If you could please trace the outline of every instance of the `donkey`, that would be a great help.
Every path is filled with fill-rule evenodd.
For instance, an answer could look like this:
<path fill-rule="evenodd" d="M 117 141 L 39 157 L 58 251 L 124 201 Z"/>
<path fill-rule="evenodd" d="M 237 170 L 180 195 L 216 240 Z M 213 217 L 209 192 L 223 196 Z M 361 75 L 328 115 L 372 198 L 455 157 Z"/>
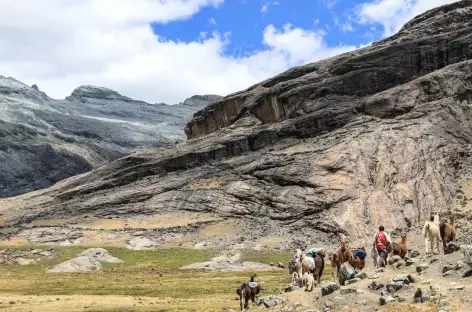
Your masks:
<path fill-rule="evenodd" d="M 255 297 L 257 295 L 258 295 L 261 289 L 260 285 L 258 285 L 255 281 L 255 275 L 250 276 L 250 282 L 241 284 L 239 288 L 236 291 L 239 297 L 240 303 L 240 308 L 242 312 L 243 310 L 248 308 L 248 303 L 250 299 L 254 305 Z M 243 303 L 243 298 L 244 300 L 244 306 Z"/>

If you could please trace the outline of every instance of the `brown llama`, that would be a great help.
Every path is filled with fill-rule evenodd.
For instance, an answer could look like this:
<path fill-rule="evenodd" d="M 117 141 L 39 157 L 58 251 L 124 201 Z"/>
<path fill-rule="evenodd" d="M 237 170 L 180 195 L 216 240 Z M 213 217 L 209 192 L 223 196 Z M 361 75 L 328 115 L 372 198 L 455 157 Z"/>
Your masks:
<path fill-rule="evenodd" d="M 315 261 L 315 268 L 313 274 L 315 282 L 319 283 L 318 284 L 318 285 L 321 284 L 321 279 L 324 269 L 325 264 L 324 261 L 324 257 L 320 256 L 321 255 L 316 255 L 314 259 Z"/>
<path fill-rule="evenodd" d="M 403 260 L 406 255 L 407 255 L 408 251 L 408 249 L 406 245 L 407 237 L 405 233 L 404 232 L 401 236 L 401 240 L 394 242 L 392 244 L 390 257 L 393 253 L 393 255 L 399 255 Z"/>
<path fill-rule="evenodd" d="M 250 282 L 241 284 L 239 288 L 236 291 L 239 297 L 240 301 L 240 307 L 241 311 L 243 311 L 248 308 L 248 303 L 250 299 L 254 305 L 255 297 L 257 295 L 258 295 L 261 289 L 259 285 L 254 281 L 255 275 L 250 276 Z M 244 306 L 243 303 L 243 298 L 244 300 Z"/>
<path fill-rule="evenodd" d="M 337 268 L 336 269 L 338 277 L 339 275 L 339 271 L 342 264 L 346 262 L 351 263 L 353 259 L 353 257 L 352 253 L 349 248 L 348 248 L 345 240 L 344 239 L 341 241 L 341 245 L 337 252 L 337 260 L 336 264 Z"/>
<path fill-rule="evenodd" d="M 357 248 L 350 252 L 354 255 L 353 256 L 350 262 L 349 262 L 352 267 L 358 270 L 363 270 L 365 266 L 365 258 L 367 254 L 364 246 L 360 248 Z"/>
<path fill-rule="evenodd" d="M 456 235 L 455 220 L 455 216 L 450 214 L 448 222 L 441 222 L 439 229 L 440 229 L 440 234 L 443 245 L 443 250 L 445 255 L 446 254 L 450 252 L 447 252 L 447 244 L 455 239 Z"/>

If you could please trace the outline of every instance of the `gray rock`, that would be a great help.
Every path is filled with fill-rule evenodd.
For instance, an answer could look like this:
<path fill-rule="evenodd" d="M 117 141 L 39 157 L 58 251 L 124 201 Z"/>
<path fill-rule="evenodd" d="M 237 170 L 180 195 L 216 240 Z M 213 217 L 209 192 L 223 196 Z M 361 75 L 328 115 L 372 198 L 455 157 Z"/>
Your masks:
<path fill-rule="evenodd" d="M 361 279 L 359 278 L 351 278 L 353 279 L 346 280 L 345 283 L 346 284 L 348 285 L 351 284 L 359 282 Z"/>
<path fill-rule="evenodd" d="M 83 233 L 80 231 L 73 230 L 61 227 L 39 227 L 37 228 L 27 229 L 20 232 L 18 236 L 26 239 L 31 242 L 38 243 L 53 243 L 58 244 L 62 242 L 67 242 L 74 241 L 83 237 Z"/>
<path fill-rule="evenodd" d="M 386 284 L 386 288 L 389 293 L 393 293 L 399 290 L 403 287 L 404 283 L 402 282 L 390 282 Z"/>
<path fill-rule="evenodd" d="M 117 258 L 110 255 L 106 249 L 100 248 L 92 248 L 85 250 L 78 254 L 77 255 L 78 257 L 82 256 L 86 256 L 91 257 L 101 262 L 116 263 L 122 263 L 123 261 Z"/>
<path fill-rule="evenodd" d="M 267 308 L 277 306 L 280 300 L 278 297 L 271 295 L 272 296 L 267 296 L 258 298 L 258 299 L 259 304 L 256 305 L 260 305 L 262 304 Z"/>
<path fill-rule="evenodd" d="M 388 261 L 390 265 L 392 265 L 401 260 L 401 257 L 397 255 L 392 256 L 394 257 L 390 257 Z"/>
<path fill-rule="evenodd" d="M 455 262 L 454 265 L 454 270 L 458 270 L 462 269 L 465 265 L 465 263 L 463 261 L 459 260 Z"/>
<path fill-rule="evenodd" d="M 135 237 L 126 242 L 125 248 L 135 250 L 144 250 L 157 249 L 161 246 L 156 242 L 149 239 L 145 237 Z"/>
<path fill-rule="evenodd" d="M 472 245 L 463 245 L 462 244 L 461 249 L 463 256 L 463 261 L 470 267 L 472 267 Z"/>
<path fill-rule="evenodd" d="M 285 287 L 284 292 L 292 292 L 298 290 L 299 288 L 298 286 L 291 284 L 289 284 Z"/>
<path fill-rule="evenodd" d="M 34 264 L 36 261 L 33 259 L 27 259 L 20 257 L 16 258 L 13 260 L 18 264 L 24 266 L 22 265 L 27 265 Z"/>
<path fill-rule="evenodd" d="M 335 291 L 340 289 L 339 285 L 335 283 L 326 283 L 321 285 L 322 296 L 325 296 L 329 295 Z"/>
<path fill-rule="evenodd" d="M 414 277 L 408 274 L 400 274 L 396 276 L 391 280 L 394 282 L 400 282 L 404 284 L 408 284 L 414 282 Z"/>
<path fill-rule="evenodd" d="M 93 258 L 86 256 L 80 256 L 66 261 L 49 268 L 45 271 L 48 273 L 79 273 L 96 271 L 101 270 L 102 266 L 101 266 L 100 262 Z"/>
<path fill-rule="evenodd" d="M 353 288 L 344 288 L 346 289 L 341 289 L 340 292 L 341 295 L 345 295 L 355 293 L 357 293 L 357 289 Z"/>
<path fill-rule="evenodd" d="M 391 296 L 384 296 L 380 297 L 379 301 L 381 306 L 385 305 L 389 303 L 395 302 L 395 298 L 394 298 Z"/>
<path fill-rule="evenodd" d="M 408 255 L 412 258 L 415 258 L 420 256 L 420 252 L 419 251 L 415 249 L 416 250 L 414 250 Z"/>
<path fill-rule="evenodd" d="M 417 303 L 421 303 L 429 301 L 430 297 L 429 291 L 426 289 L 421 288 L 417 288 L 417 289 L 414 295 L 414 302 Z"/>
<path fill-rule="evenodd" d="M 368 286 L 369 289 L 374 290 L 378 290 L 384 287 L 385 285 L 381 283 L 373 282 Z"/>
<path fill-rule="evenodd" d="M 340 268 L 338 277 L 339 283 L 340 285 L 344 285 L 346 281 L 351 279 L 355 276 L 356 272 L 354 269 L 349 263 L 346 262 L 342 264 Z"/>
<path fill-rule="evenodd" d="M 280 262 L 278 264 L 277 262 L 277 267 L 279 268 L 283 268 L 282 269 L 286 267 Z"/>
<path fill-rule="evenodd" d="M 429 266 L 427 263 L 420 263 L 422 264 L 418 264 L 416 267 L 416 271 L 417 273 L 421 273 L 425 271 Z"/>
<path fill-rule="evenodd" d="M 406 266 L 410 266 L 415 264 L 419 261 L 417 259 L 408 257 L 405 257 L 405 264 Z"/>
<path fill-rule="evenodd" d="M 406 262 L 402 260 L 399 261 L 394 264 L 394 267 L 398 269 L 403 267 L 406 266 Z"/>
<path fill-rule="evenodd" d="M 354 278 L 362 279 L 366 279 L 368 277 L 367 273 L 363 272 L 359 272 L 355 274 Z"/>
<path fill-rule="evenodd" d="M 0 169 L 0 197 L 12 196 L 48 187 L 63 179 L 86 172 L 139 149 L 163 146 L 184 138 L 183 128 L 193 113 L 221 97 L 208 95 L 193 97 L 178 105 L 150 104 L 125 97 L 109 89 L 91 86 L 80 86 L 65 100 L 56 100 L 49 97 L 34 85 L 30 87 L 14 79 L 0 76 L 0 104 L 2 111 L 0 118 L 0 137 L 2 141 Z"/>

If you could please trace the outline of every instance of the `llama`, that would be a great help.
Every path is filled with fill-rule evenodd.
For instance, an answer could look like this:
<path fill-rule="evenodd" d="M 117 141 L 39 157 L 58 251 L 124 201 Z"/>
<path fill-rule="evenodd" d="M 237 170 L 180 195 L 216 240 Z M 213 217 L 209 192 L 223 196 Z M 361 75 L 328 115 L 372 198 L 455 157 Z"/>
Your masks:
<path fill-rule="evenodd" d="M 309 292 L 313 291 L 314 286 L 315 282 L 313 275 L 309 273 L 305 272 L 303 276 L 303 284 L 307 285 L 306 286 L 305 291 L 309 291 Z"/>
<path fill-rule="evenodd" d="M 408 247 L 407 249 L 406 243 L 407 237 L 405 233 L 404 232 L 401 236 L 401 240 L 395 241 L 397 242 L 392 243 L 392 252 L 390 252 L 394 255 L 398 255 L 402 258 L 400 259 L 404 259 L 404 258 L 408 252 Z"/>
<path fill-rule="evenodd" d="M 338 277 L 340 268 L 343 263 L 347 262 L 351 263 L 353 258 L 352 252 L 351 252 L 347 246 L 346 241 L 345 239 L 341 239 L 341 245 L 337 252 L 337 260 L 336 267 Z"/>
<path fill-rule="evenodd" d="M 450 253 L 447 249 L 447 244 L 455 239 L 456 235 L 455 222 L 455 218 L 454 214 L 449 216 L 449 221 L 447 222 L 441 222 L 439 229 L 440 231 L 440 236 L 442 240 L 444 254 Z"/>
<path fill-rule="evenodd" d="M 257 295 L 258 295 L 261 289 L 259 285 L 254 281 L 255 277 L 253 274 L 250 278 L 250 282 L 241 284 L 239 288 L 236 291 L 239 297 L 240 301 L 240 307 L 242 312 L 243 310 L 248 308 L 248 303 L 250 299 L 254 305 L 255 297 Z M 243 303 L 243 298 L 244 300 L 244 306 Z"/>
<path fill-rule="evenodd" d="M 315 281 L 319 284 L 317 285 L 321 284 L 321 279 L 324 269 L 325 264 L 324 261 L 324 257 L 320 256 L 321 255 L 316 255 L 314 259 L 315 261 L 315 268 L 313 273 L 314 281 Z"/>
<path fill-rule="evenodd" d="M 422 231 L 422 236 L 423 234 L 425 240 L 425 244 L 426 254 L 429 254 L 428 244 L 428 240 L 431 248 L 431 251 L 434 255 L 434 242 L 436 242 L 437 250 L 439 254 L 439 242 L 442 241 L 440 235 L 438 216 L 436 215 L 435 217 L 431 216 L 429 221 L 425 221 Z"/>

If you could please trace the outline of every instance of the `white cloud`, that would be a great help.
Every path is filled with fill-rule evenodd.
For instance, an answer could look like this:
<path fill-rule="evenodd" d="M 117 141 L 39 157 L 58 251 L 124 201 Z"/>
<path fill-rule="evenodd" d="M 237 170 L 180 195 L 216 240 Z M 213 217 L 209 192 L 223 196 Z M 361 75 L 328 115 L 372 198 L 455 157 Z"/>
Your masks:
<path fill-rule="evenodd" d="M 33 1 L 25 0 L 0 0 L 0 7 L 9 8 L 0 10 L 0 74 L 10 76 L 29 84 L 37 83 L 41 89 L 53 97 L 62 98 L 70 94 L 72 90 L 80 85 L 89 84 L 108 87 L 130 97 L 151 102 L 161 102 L 176 103 L 194 94 L 214 93 L 224 95 L 247 87 L 293 66 L 321 59 L 357 48 L 353 46 L 328 47 L 324 39 L 325 33 L 306 30 L 287 25 L 280 30 L 269 24 L 261 37 L 266 48 L 249 54 L 243 53 L 238 56 L 225 56 L 224 52 L 231 35 L 215 33 L 210 34 L 202 33 L 197 41 L 185 42 L 168 40 L 153 33 L 149 23 L 166 23 L 189 18 L 205 6 L 219 6 L 224 0 L 177 0 L 167 1 L 145 0 L 90 0 L 74 1 L 52 0 Z"/>
<path fill-rule="evenodd" d="M 376 0 L 360 4 L 357 8 L 357 13 L 359 22 L 364 24 L 371 23 L 381 24 L 384 28 L 384 36 L 389 36 L 396 32 L 407 22 L 416 16 L 423 13 L 428 10 L 439 6 L 455 2 L 458 0 Z"/>
<path fill-rule="evenodd" d="M 338 0 L 323 0 L 324 3 L 326 7 L 330 9 L 334 6 L 340 1 Z"/>
<path fill-rule="evenodd" d="M 270 5 L 275 6 L 279 5 L 279 2 L 278 1 L 274 1 L 272 2 L 268 2 L 264 3 L 264 4 L 261 9 L 260 12 L 264 13 L 264 14 L 268 13 L 269 7 Z"/>
<path fill-rule="evenodd" d="M 354 30 L 350 21 L 349 20 L 345 22 L 341 23 L 337 17 L 335 17 L 334 20 L 335 26 L 336 26 L 342 30 L 340 31 L 347 32 L 352 32 Z"/>
<path fill-rule="evenodd" d="M 217 23 L 215 19 L 214 18 L 210 18 L 209 21 L 210 24 L 213 25 L 217 25 Z"/>

